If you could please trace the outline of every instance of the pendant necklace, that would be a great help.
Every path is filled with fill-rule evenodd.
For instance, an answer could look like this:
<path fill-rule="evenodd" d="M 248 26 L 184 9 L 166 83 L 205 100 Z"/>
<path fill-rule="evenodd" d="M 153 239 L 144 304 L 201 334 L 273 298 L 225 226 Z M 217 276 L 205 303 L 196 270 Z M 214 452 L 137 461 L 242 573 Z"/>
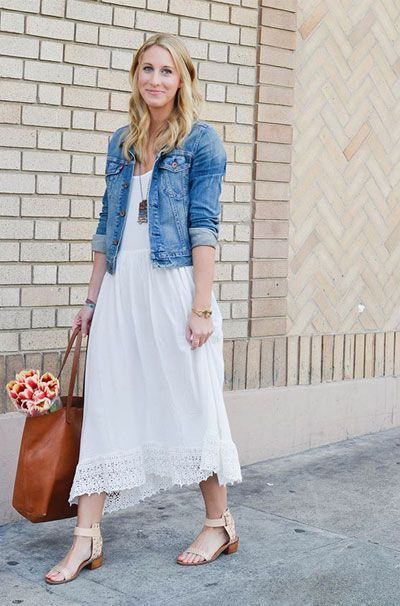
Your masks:
<path fill-rule="evenodd" d="M 148 206 L 147 201 L 149 193 L 150 186 L 151 180 L 151 176 L 148 184 L 146 198 L 143 197 L 143 194 L 141 178 L 141 164 L 139 163 L 139 179 L 141 194 L 141 201 L 139 204 L 139 206 L 137 222 L 140 223 L 148 222 L 148 211 L 147 213 Z"/>

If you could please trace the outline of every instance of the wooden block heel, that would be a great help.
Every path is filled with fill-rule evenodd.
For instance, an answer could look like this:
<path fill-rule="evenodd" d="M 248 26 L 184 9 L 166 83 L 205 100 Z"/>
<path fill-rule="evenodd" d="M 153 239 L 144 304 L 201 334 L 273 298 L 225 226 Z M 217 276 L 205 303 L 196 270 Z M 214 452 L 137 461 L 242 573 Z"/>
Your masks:
<path fill-rule="evenodd" d="M 235 553 L 238 549 L 239 543 L 239 538 L 233 542 L 234 543 L 229 544 L 227 548 L 225 549 L 223 553 L 227 554 L 231 554 Z"/>
<path fill-rule="evenodd" d="M 99 568 L 103 563 L 103 555 L 101 555 L 101 556 L 90 562 L 87 566 L 90 570 L 93 570 Z"/>
<path fill-rule="evenodd" d="M 205 525 L 207 526 L 214 527 L 223 526 L 228 534 L 229 538 L 229 541 L 220 547 L 214 554 L 210 554 L 202 550 L 194 548 L 189 548 L 184 552 L 202 556 L 204 560 L 196 562 L 188 562 L 182 561 L 177 558 L 176 563 L 187 566 L 201 565 L 216 560 L 221 553 L 232 554 L 238 550 L 239 542 L 239 537 L 236 536 L 234 520 L 229 508 L 227 508 L 220 518 L 213 519 L 205 518 Z"/>

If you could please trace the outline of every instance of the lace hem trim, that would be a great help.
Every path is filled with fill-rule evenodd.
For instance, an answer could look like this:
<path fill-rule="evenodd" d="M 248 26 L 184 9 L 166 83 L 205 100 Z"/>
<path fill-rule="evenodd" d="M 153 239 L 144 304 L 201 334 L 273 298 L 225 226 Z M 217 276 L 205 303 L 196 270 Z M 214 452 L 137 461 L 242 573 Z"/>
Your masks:
<path fill-rule="evenodd" d="M 241 470 L 236 445 L 231 441 L 223 441 L 210 441 L 201 449 L 191 448 L 171 449 L 161 448 L 151 444 L 130 451 L 84 460 L 78 464 L 68 500 L 70 504 L 78 503 L 78 495 L 107 492 L 103 513 L 108 513 L 132 506 L 149 497 L 173 486 L 185 486 L 205 480 L 214 473 L 218 474 L 218 480 L 220 485 L 242 482 Z"/>

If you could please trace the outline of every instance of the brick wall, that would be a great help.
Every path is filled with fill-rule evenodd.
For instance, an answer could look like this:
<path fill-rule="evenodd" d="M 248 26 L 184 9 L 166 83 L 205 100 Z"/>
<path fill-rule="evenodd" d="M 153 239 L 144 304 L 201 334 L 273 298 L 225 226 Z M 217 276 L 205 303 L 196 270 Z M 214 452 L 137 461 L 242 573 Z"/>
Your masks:
<path fill-rule="evenodd" d="M 256 64 L 259 9 L 256 0 L 222 2 L 182 1 L 109 0 L 104 2 L 69 0 L 2 0 L 0 22 L 0 66 L 2 78 L 0 86 L 0 159 L 1 169 L 0 196 L 0 368 L 3 384 L 22 368 L 33 365 L 43 368 L 57 370 L 70 335 L 72 319 L 86 297 L 92 262 L 90 240 L 96 227 L 104 186 L 104 171 L 108 138 L 115 129 L 126 123 L 129 92 L 128 72 L 134 52 L 147 36 L 156 31 L 167 31 L 180 36 L 187 46 L 196 65 L 205 102 L 200 117 L 214 125 L 222 138 L 228 155 L 228 166 L 222 194 L 222 216 L 220 245 L 216 252 L 216 278 L 214 287 L 224 318 L 224 331 L 226 339 L 247 338 L 249 311 L 249 261 L 255 128 L 254 123 L 257 70 Z M 2 389 L 2 411 L 8 406 Z"/>

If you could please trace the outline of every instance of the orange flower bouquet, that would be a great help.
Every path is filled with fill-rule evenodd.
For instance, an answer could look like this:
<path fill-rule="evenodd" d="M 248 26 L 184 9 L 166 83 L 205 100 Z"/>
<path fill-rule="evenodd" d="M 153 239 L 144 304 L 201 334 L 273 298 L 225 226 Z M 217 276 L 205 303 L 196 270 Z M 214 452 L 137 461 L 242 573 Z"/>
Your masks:
<path fill-rule="evenodd" d="M 62 403 L 59 396 L 60 390 L 60 382 L 52 373 L 46 372 L 41 376 L 39 370 L 29 369 L 17 373 L 15 379 L 8 382 L 6 386 L 9 396 L 13 402 L 17 410 L 29 416 L 39 416 L 53 412 L 62 407 Z"/>

